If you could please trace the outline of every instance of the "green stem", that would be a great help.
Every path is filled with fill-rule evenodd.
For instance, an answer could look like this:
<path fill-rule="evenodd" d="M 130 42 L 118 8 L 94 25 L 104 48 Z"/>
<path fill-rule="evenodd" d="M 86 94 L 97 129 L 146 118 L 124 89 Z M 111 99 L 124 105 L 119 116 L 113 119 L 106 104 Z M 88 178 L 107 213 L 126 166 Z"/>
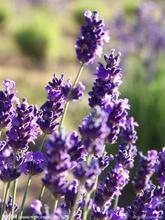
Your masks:
<path fill-rule="evenodd" d="M 11 220 L 13 220 L 14 214 L 14 206 L 16 198 L 17 185 L 17 181 L 19 180 L 15 179 L 13 183 L 12 199 L 12 209 L 10 217 L 11 217 Z M 16 165 L 16 154 L 14 154 L 14 159 L 13 164 L 14 168 Z"/>
<path fill-rule="evenodd" d="M 46 137 L 46 134 L 44 134 L 41 145 L 40 146 L 39 151 L 42 151 L 45 141 Z"/>
<path fill-rule="evenodd" d="M 25 190 L 23 197 L 21 206 L 19 214 L 17 218 L 17 220 L 20 219 L 22 219 L 23 211 L 24 211 L 24 207 L 27 195 L 31 182 L 32 177 L 33 176 L 29 175 Z"/>
<path fill-rule="evenodd" d="M 98 177 L 97 175 L 94 187 L 88 192 L 85 198 L 85 205 L 83 211 L 83 220 L 87 220 L 88 214 L 89 212 L 88 205 L 87 205 L 90 200 L 91 196 L 94 198 L 95 196 L 95 194 L 97 186 L 98 181 Z M 92 195 L 93 193 L 93 197 Z"/>
<path fill-rule="evenodd" d="M 41 200 L 44 194 L 45 188 L 45 186 L 43 184 L 42 186 L 39 193 L 38 199 Z"/>
<path fill-rule="evenodd" d="M 39 193 L 38 199 L 41 200 L 43 196 L 45 190 L 45 186 L 43 184 L 42 186 Z M 46 134 L 44 134 L 43 139 L 41 145 L 39 149 L 39 151 L 42 151 L 46 137 Z"/>
<path fill-rule="evenodd" d="M 74 87 L 76 87 L 76 86 L 78 82 L 84 67 L 84 64 L 81 64 L 80 68 L 73 83 L 72 87 L 68 95 L 69 98 L 71 92 Z M 64 112 L 61 119 L 59 126 L 59 131 L 60 131 L 66 115 L 69 104 L 69 101 L 67 101 L 64 107 Z"/>
<path fill-rule="evenodd" d="M 119 196 L 116 196 L 113 206 L 114 211 L 117 207 L 118 206 Z"/>
<path fill-rule="evenodd" d="M 13 187 L 13 192 L 12 196 L 13 194 L 12 199 L 12 206 L 11 219 L 12 220 L 14 219 L 14 207 L 16 198 L 17 186 L 18 180 L 16 180 L 18 179 L 14 180 Z"/>
<path fill-rule="evenodd" d="M 3 183 L 3 187 L 2 198 L 2 202 L 4 200 L 6 187 L 6 183 Z"/>
<path fill-rule="evenodd" d="M 76 86 L 78 82 L 84 67 L 84 64 L 81 64 L 80 68 L 73 83 L 72 88 L 76 87 Z"/>
<path fill-rule="evenodd" d="M 74 220 L 75 218 L 76 211 L 78 207 L 78 203 L 81 195 L 81 191 L 83 184 L 81 184 L 78 190 L 78 191 L 74 204 L 73 209 L 71 211 L 69 218 L 69 220 Z"/>
<path fill-rule="evenodd" d="M 56 199 L 55 198 L 54 207 L 54 212 L 57 208 L 58 204 L 58 200 Z"/>
<path fill-rule="evenodd" d="M 6 202 L 8 195 L 10 187 L 10 183 L 12 182 L 7 182 L 9 183 L 5 183 L 4 197 L 2 203 L 2 207 L 0 217 L 1 220 L 2 218 L 2 216 L 5 208 Z"/>
<path fill-rule="evenodd" d="M 64 107 L 64 112 L 61 119 L 59 126 L 59 131 L 61 131 L 61 128 L 65 118 L 69 105 L 69 101 L 67 102 L 66 103 Z"/>
<path fill-rule="evenodd" d="M 88 205 L 87 205 L 90 199 L 91 193 L 90 192 L 88 193 L 87 194 L 85 198 L 85 205 L 83 211 L 83 220 L 87 220 L 88 212 L 89 212 L 88 209 Z"/>

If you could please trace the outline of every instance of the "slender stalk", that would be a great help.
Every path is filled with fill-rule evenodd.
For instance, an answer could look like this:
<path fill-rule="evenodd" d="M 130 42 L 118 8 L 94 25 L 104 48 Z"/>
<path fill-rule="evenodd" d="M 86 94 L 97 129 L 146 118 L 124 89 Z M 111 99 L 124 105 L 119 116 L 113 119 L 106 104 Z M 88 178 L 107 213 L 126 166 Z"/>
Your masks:
<path fill-rule="evenodd" d="M 6 183 L 3 183 L 3 187 L 2 196 L 2 202 L 4 200 L 6 187 Z"/>
<path fill-rule="evenodd" d="M 44 194 L 45 188 L 45 186 L 43 184 L 42 186 L 39 193 L 38 199 L 41 200 Z"/>
<path fill-rule="evenodd" d="M 73 83 L 72 88 L 76 87 L 76 86 L 78 82 L 84 67 L 84 64 L 81 64 L 80 68 Z"/>
<path fill-rule="evenodd" d="M 83 211 L 83 220 L 87 220 L 89 210 L 88 212 L 88 203 L 90 199 L 91 193 L 90 192 L 86 194 L 85 201 L 85 205 Z"/>
<path fill-rule="evenodd" d="M 44 134 L 41 145 L 40 146 L 39 151 L 42 151 L 45 141 L 46 137 L 46 134 Z"/>
<path fill-rule="evenodd" d="M 91 195 L 94 199 L 95 195 L 95 194 L 98 182 L 98 177 L 100 176 L 97 176 L 96 179 L 94 187 L 88 192 L 85 198 L 85 205 L 83 211 L 83 220 L 87 220 L 88 214 L 89 212 L 89 216 L 90 215 L 88 207 L 88 202 L 90 201 Z M 93 197 L 92 195 L 93 193 Z"/>
<path fill-rule="evenodd" d="M 5 185 L 4 196 L 2 203 L 2 207 L 0 217 L 1 220 L 2 218 L 2 216 L 5 208 L 6 202 L 8 195 L 10 187 L 10 183 L 12 182 L 7 182 L 9 183 L 5 183 L 6 187 Z"/>
<path fill-rule="evenodd" d="M 22 202 L 19 214 L 18 215 L 17 220 L 20 219 L 22 219 L 23 212 L 26 199 L 27 195 L 31 182 L 31 175 L 29 175 L 26 186 L 22 201 Z"/>
<path fill-rule="evenodd" d="M 45 190 L 45 186 L 43 184 L 40 190 L 39 195 L 38 197 L 40 201 L 41 200 L 43 196 Z M 39 149 L 39 151 L 42 151 L 45 141 L 46 137 L 46 134 L 44 134 L 43 139 L 41 145 Z"/>
<path fill-rule="evenodd" d="M 54 211 L 56 211 L 58 205 L 58 201 L 59 200 L 55 199 L 54 206 Z"/>
<path fill-rule="evenodd" d="M 11 219 L 12 220 L 14 219 L 14 207 L 16 198 L 17 186 L 18 180 L 16 180 L 18 179 L 14 180 L 13 187 L 13 191 L 12 196 L 13 194 L 12 199 L 12 206 Z"/>
<path fill-rule="evenodd" d="M 84 67 L 84 64 L 81 64 L 80 68 L 73 83 L 72 87 L 68 95 L 69 98 L 71 92 L 74 87 L 76 87 L 76 86 L 78 82 Z M 64 107 L 64 112 L 61 119 L 59 126 L 59 131 L 60 131 L 66 115 L 69 104 L 69 101 L 67 101 Z"/>
<path fill-rule="evenodd" d="M 14 206 L 16 197 L 17 187 L 17 181 L 19 180 L 15 179 L 13 183 L 12 199 L 12 209 L 10 217 L 11 217 L 11 220 L 13 220 L 14 214 Z M 13 164 L 14 168 L 16 165 L 16 154 L 14 154 L 14 159 Z"/>
<path fill-rule="evenodd" d="M 117 208 L 119 199 L 119 196 L 116 196 L 115 200 L 113 204 L 113 209 L 115 210 Z"/>
<path fill-rule="evenodd" d="M 83 184 L 80 184 L 80 186 L 78 190 L 78 191 L 74 204 L 73 209 L 71 211 L 69 218 L 69 220 L 74 220 L 75 218 L 76 211 L 78 207 L 78 203 L 81 195 L 81 191 Z"/>
<path fill-rule="evenodd" d="M 69 101 L 67 102 L 66 103 L 64 107 L 64 112 L 61 119 L 59 126 L 59 131 L 60 131 L 65 118 L 69 105 Z"/>

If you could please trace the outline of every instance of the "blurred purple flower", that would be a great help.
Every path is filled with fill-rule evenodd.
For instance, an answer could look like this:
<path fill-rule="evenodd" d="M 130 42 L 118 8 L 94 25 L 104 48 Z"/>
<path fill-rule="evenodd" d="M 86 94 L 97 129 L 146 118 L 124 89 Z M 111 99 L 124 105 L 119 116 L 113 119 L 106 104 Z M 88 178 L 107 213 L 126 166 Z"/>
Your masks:
<path fill-rule="evenodd" d="M 44 169 L 46 161 L 46 159 L 43 154 L 42 152 L 28 152 L 25 157 L 23 164 L 21 165 L 21 169 L 23 173 L 31 175 L 35 175 L 41 173 Z"/>
<path fill-rule="evenodd" d="M 95 194 L 94 202 L 97 206 L 102 207 L 106 204 L 111 205 L 112 200 L 118 196 L 120 195 L 122 190 L 129 181 L 129 173 L 127 170 L 123 169 L 122 165 L 118 164 L 116 164 L 114 169 L 111 169 L 111 170 L 104 181 L 100 183 L 96 191 L 96 196 Z"/>
<path fill-rule="evenodd" d="M 125 127 L 121 130 L 120 135 L 119 135 L 122 140 L 121 141 L 118 149 L 117 158 L 116 158 L 118 163 L 122 164 L 125 169 L 129 169 L 133 167 L 134 163 L 134 159 L 137 154 L 137 149 L 135 144 L 136 144 L 137 137 L 137 133 L 135 129 L 138 125 L 137 122 L 135 122 L 133 117 L 131 117 L 126 120 Z"/>
<path fill-rule="evenodd" d="M 161 152 L 160 151 L 158 155 L 159 163 L 156 167 L 156 173 L 158 177 L 159 184 L 163 187 L 165 187 L 165 148 L 163 148 Z"/>
<path fill-rule="evenodd" d="M 107 122 L 108 114 L 102 110 L 101 109 L 100 107 L 97 107 L 93 109 L 93 110 L 87 117 L 83 119 L 79 127 L 79 131 L 81 135 L 82 143 L 82 144 L 87 151 L 96 155 L 98 154 L 98 155 L 104 151 L 105 145 L 104 147 L 104 142 L 109 132 L 109 127 L 108 129 Z"/>
<path fill-rule="evenodd" d="M 155 172 L 156 166 L 158 159 L 158 154 L 156 150 L 150 150 L 149 152 L 148 150 L 148 154 L 149 155 L 145 156 L 141 153 L 140 155 L 140 159 L 138 168 L 137 173 L 134 179 L 134 188 L 136 193 L 141 193 L 141 190 L 148 189 L 146 188 L 150 187 L 150 179 L 154 172 Z"/>

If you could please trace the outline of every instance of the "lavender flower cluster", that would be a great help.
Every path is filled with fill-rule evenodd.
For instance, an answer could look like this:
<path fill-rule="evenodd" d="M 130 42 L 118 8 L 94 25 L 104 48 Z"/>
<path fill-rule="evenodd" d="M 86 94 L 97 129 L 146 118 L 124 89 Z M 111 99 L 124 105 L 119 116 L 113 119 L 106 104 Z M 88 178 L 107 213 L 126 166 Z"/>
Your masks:
<path fill-rule="evenodd" d="M 35 200 L 30 203 L 32 219 L 48 219 L 53 220 L 68 219 L 85 220 L 89 219 L 96 220 L 121 220 L 144 219 L 165 219 L 165 148 L 160 152 L 153 150 L 148 151 L 147 156 L 139 153 L 140 161 L 133 179 L 130 174 L 131 170 L 134 166 L 135 157 L 139 154 L 136 145 L 137 135 L 136 128 L 138 124 L 129 114 L 130 107 L 126 98 L 121 98 L 119 88 L 122 82 L 122 71 L 120 67 L 120 60 L 121 54 L 112 50 L 109 55 L 104 55 L 104 63 L 99 63 L 95 73 L 96 78 L 89 94 L 89 99 L 90 113 L 83 119 L 78 128 L 78 132 L 74 131 L 69 134 L 65 134 L 63 127 L 64 116 L 66 113 L 69 102 L 76 101 L 81 98 L 85 90 L 85 86 L 76 79 L 73 84 L 69 81 L 65 82 L 63 74 L 59 79 L 55 74 L 46 87 L 47 95 L 47 99 L 39 109 L 33 105 L 29 105 L 26 99 L 18 100 L 14 82 L 10 80 L 5 80 L 3 84 L 5 88 L 4 91 L 0 91 L 0 128 L 4 135 L 1 137 L 0 146 L 0 179 L 4 186 L 0 203 L 0 219 L 21 219 L 24 215 L 26 201 L 30 187 L 35 175 L 41 175 L 40 191 Z M 98 12 L 92 12 L 88 10 L 85 13 L 85 23 L 82 27 L 76 45 L 76 51 L 77 57 L 81 65 L 81 71 L 78 72 L 78 79 L 85 64 L 94 62 L 96 55 L 101 55 L 104 42 L 108 39 L 104 23 L 99 17 Z M 123 190 L 129 183 L 134 185 L 135 197 L 128 207 L 122 207 L 120 204 L 120 198 L 122 198 Z M 21 202 L 17 206 L 17 184 L 20 177 L 28 174 L 27 182 Z M 107 148 L 111 149 L 112 144 L 117 147 L 115 155 L 108 154 Z M 38 150 L 33 147 L 39 138 L 44 140 Z M 48 191 L 50 195 L 48 200 L 43 200 L 44 196 Z M 52 209 L 52 201 L 55 203 Z"/>

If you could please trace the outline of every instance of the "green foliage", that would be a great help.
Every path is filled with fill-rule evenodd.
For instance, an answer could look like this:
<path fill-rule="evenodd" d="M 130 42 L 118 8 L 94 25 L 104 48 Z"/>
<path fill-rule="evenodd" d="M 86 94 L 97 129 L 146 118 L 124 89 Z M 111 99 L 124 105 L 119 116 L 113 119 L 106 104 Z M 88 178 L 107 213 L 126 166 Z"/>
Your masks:
<path fill-rule="evenodd" d="M 31 58 L 31 59 L 36 61 L 45 59 L 47 51 L 48 45 L 48 39 L 46 35 L 38 30 L 36 29 L 38 28 L 30 27 L 30 26 L 23 29 L 18 30 L 16 34 L 15 35 L 15 39 L 18 46 L 21 51 L 24 55 L 26 55 Z"/>
<path fill-rule="evenodd" d="M 43 60 L 48 57 L 55 58 L 55 57 L 59 57 L 61 54 L 61 45 L 64 45 L 61 43 L 60 26 L 59 22 L 57 23 L 58 18 L 52 17 L 51 13 L 48 17 L 47 11 L 37 10 L 35 10 L 31 12 L 31 16 L 26 17 L 26 18 L 21 24 L 21 22 L 13 29 L 14 35 L 14 39 L 19 49 L 22 53 L 30 58 L 34 61 L 38 61 Z"/>
<path fill-rule="evenodd" d="M 82 25 L 84 21 L 84 10 L 83 9 L 79 9 L 79 10 L 74 11 L 73 15 L 74 19 L 78 25 Z"/>
<path fill-rule="evenodd" d="M 131 110 L 130 114 L 133 115 L 140 125 L 138 129 L 138 148 L 144 152 L 149 149 L 152 149 L 158 146 L 157 149 L 162 147 L 165 142 L 165 137 L 164 133 L 165 129 L 165 116 L 164 112 L 165 106 L 165 91 L 164 93 L 165 86 L 165 82 L 164 67 L 162 62 L 154 75 L 156 76 L 154 80 L 148 84 L 145 81 L 145 72 L 140 65 L 136 63 L 136 71 L 126 77 L 125 82 L 125 87 L 123 88 L 124 96 L 129 98 L 130 105 L 134 107 Z"/>
<path fill-rule="evenodd" d="M 131 17 L 131 18 L 136 16 L 139 6 L 137 3 L 138 2 L 133 2 L 130 4 L 125 5 L 124 10 L 125 15 L 129 18 Z"/>
<path fill-rule="evenodd" d="M 8 16 L 7 10 L 4 8 L 0 8 L 0 27 L 4 27 L 4 26 L 6 23 Z"/>

